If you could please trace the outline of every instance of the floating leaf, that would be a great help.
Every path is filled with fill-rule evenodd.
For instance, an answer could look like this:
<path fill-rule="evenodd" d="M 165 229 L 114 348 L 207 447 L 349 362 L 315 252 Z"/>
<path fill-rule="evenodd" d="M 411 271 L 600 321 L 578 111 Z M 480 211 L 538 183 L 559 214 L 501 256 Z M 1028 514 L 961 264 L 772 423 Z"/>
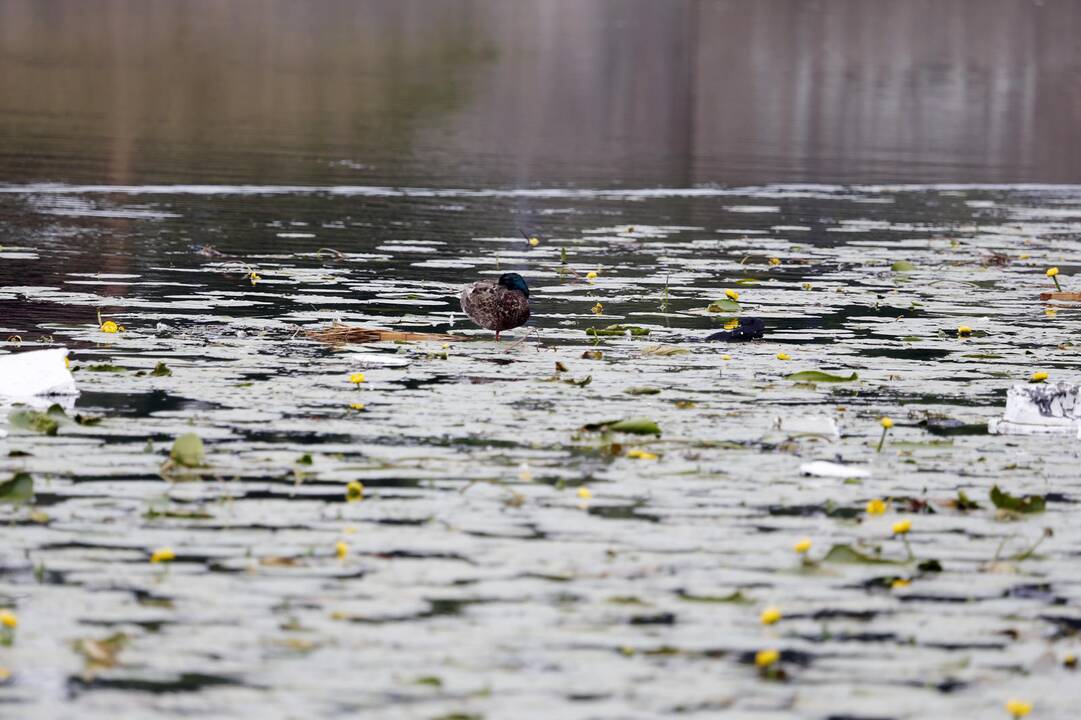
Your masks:
<path fill-rule="evenodd" d="M 205 454 L 204 445 L 200 437 L 193 433 L 187 433 L 177 438 L 174 443 L 169 456 L 176 464 L 188 467 L 197 467 L 203 465 Z"/>
<path fill-rule="evenodd" d="M 1045 497 L 1037 495 L 1030 495 L 1022 497 L 1013 496 L 1001 490 L 996 483 L 990 491 L 990 499 L 996 508 L 1013 512 L 1026 514 L 1044 512 L 1046 503 Z"/>
<path fill-rule="evenodd" d="M 33 484 L 33 480 L 32 476 L 26 473 L 16 473 L 11 479 L 0 483 L 0 503 L 17 504 L 24 504 L 32 501 L 34 496 Z"/>
<path fill-rule="evenodd" d="M 62 420 L 66 420 L 66 416 L 62 408 L 55 404 L 45 412 L 30 410 L 15 410 L 9 416 L 9 421 L 12 427 L 53 436 L 57 434 Z"/>
<path fill-rule="evenodd" d="M 592 375 L 588 375 L 584 377 L 579 379 L 569 378 L 561 380 L 566 384 L 572 385 L 580 387 L 584 387 L 588 385 L 592 382 Z"/>
<path fill-rule="evenodd" d="M 633 336 L 641 336 L 650 334 L 650 329 L 637 326 L 621 325 L 611 325 L 603 329 L 589 328 L 586 331 L 587 335 L 594 336 L 620 336 L 629 333 Z"/>
<path fill-rule="evenodd" d="M 624 390 L 625 393 L 633 395 L 655 395 L 661 392 L 659 388 L 643 386 L 639 387 L 631 387 Z"/>
<path fill-rule="evenodd" d="M 833 383 L 852 382 L 858 380 L 858 374 L 853 371 L 849 377 L 833 375 L 825 372 L 813 370 L 801 371 L 787 375 L 784 379 L 803 382 L 828 382 Z"/>
<path fill-rule="evenodd" d="M 901 260 L 893 262 L 890 269 L 894 272 L 908 272 L 916 270 L 916 266 L 912 263 L 908 261 Z"/>
<path fill-rule="evenodd" d="M 630 434 L 653 435 L 660 435 L 661 431 L 656 422 L 647 418 L 634 418 L 629 419 L 588 424 L 581 428 L 586 431 L 602 431 L 621 432 Z"/>
<path fill-rule="evenodd" d="M 827 562 L 843 564 L 868 564 L 879 565 L 886 564 L 890 565 L 899 564 L 902 562 L 872 556 L 861 552 L 846 544 L 836 544 L 832 546 L 823 559 L 823 562 Z"/>
<path fill-rule="evenodd" d="M 726 312 L 740 312 L 742 308 L 739 302 L 727 298 L 713 301 L 707 308 L 708 311 L 713 313 Z"/>
<path fill-rule="evenodd" d="M 311 453 L 305 453 L 296 460 L 296 464 L 309 465 L 313 465 L 313 459 Z"/>
<path fill-rule="evenodd" d="M 149 374 L 150 376 L 159 377 L 171 376 L 172 372 L 165 363 L 159 361 L 154 368 Z"/>
<path fill-rule="evenodd" d="M 126 372 L 125 368 L 119 366 L 108 364 L 97 364 L 88 366 L 86 370 L 93 372 L 102 372 L 119 373 Z"/>

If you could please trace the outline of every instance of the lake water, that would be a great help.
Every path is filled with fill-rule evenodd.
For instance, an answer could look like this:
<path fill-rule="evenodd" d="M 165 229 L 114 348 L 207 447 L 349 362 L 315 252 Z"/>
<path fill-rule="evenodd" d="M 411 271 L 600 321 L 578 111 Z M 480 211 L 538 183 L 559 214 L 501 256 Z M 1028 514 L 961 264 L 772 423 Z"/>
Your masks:
<path fill-rule="evenodd" d="M 0 645 L 0 717 L 147 717 L 630 718 L 662 716 L 784 718 L 1007 717 L 1006 700 L 1032 701 L 1034 718 L 1071 718 L 1081 694 L 1069 657 L 1081 651 L 1077 444 L 1071 436 L 989 436 L 1010 387 L 1044 371 L 1052 382 L 1077 377 L 1078 306 L 1040 300 L 1051 265 L 1068 291 L 1081 267 L 1081 93 L 1081 8 L 1076 3 L 640 2 L 3 3 L 0 18 L 0 353 L 67 346 L 81 395 L 64 405 L 55 436 L 0 419 L 0 481 L 29 473 L 34 499 L 0 488 L 0 607 L 18 615 L 11 645 Z M 462 315 L 456 297 L 463 284 L 512 270 L 530 281 L 533 319 L 499 344 Z M 334 323 L 456 335 L 452 341 L 329 346 L 302 334 Z M 765 319 L 766 337 L 753 343 L 696 342 L 746 316 Z M 201 468 L 170 467 L 169 448 L 187 432 L 207 445 Z M 991 487 L 1045 501 L 1042 513 L 1008 512 L 991 501 Z M 800 466 L 815 460 L 849 463 L 850 478 L 806 476 Z M 606 431 L 595 426 L 636 417 L 655 422 L 660 435 Z M 760 650 L 780 651 L 768 672 L 754 667 Z M 615 324 L 649 334 L 595 334 Z M 177 554 L 171 563 L 148 562 L 163 547 Z M 363 482 L 364 500 L 348 501 L 352 481 Z M 866 512 L 872 499 L 888 500 L 885 515 Z M 895 421 L 879 450 L 883 416 Z M 104 334 L 98 316 L 126 329 Z"/>

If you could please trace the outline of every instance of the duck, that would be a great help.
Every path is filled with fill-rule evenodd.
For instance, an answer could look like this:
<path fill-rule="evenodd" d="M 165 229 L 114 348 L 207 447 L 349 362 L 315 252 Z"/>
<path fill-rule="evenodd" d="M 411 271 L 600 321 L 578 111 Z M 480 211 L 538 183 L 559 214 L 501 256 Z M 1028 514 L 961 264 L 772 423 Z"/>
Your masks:
<path fill-rule="evenodd" d="M 478 325 L 486 329 L 495 331 L 495 339 L 499 341 L 501 332 L 523 325 L 530 317 L 529 299 L 530 291 L 524 278 L 519 273 L 504 273 L 495 281 L 479 281 L 466 286 L 459 295 L 462 311 Z"/>

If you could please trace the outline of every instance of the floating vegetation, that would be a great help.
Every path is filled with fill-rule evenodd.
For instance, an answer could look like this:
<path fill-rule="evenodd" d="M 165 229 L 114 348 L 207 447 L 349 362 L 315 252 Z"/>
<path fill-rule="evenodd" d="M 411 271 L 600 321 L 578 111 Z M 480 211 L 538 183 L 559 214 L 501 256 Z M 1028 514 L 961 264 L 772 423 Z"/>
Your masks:
<path fill-rule="evenodd" d="M 526 698 L 552 716 L 1007 717 L 1007 698 L 1035 698 L 1030 717 L 1071 717 L 1068 688 L 1081 625 L 1076 616 L 1077 439 L 1076 342 L 1081 317 L 1043 274 L 1057 264 L 1065 294 L 1080 263 L 1081 204 L 1075 191 L 1031 188 L 770 187 L 766 189 L 466 191 L 447 188 L 291 189 L 169 186 L 124 190 L 36 187 L 0 191 L 0 246 L 0 291 L 5 359 L 42 351 L 54 355 L 12 363 L 62 369 L 64 396 L 17 396 L 19 383 L 0 377 L 0 607 L 18 626 L 0 625 L 0 684 L 20 714 L 49 716 L 56 684 L 74 716 L 279 713 L 281 679 L 309 715 L 504 716 Z M 463 318 L 457 299 L 462 283 L 518 271 L 533 290 L 533 317 L 512 341 L 493 342 Z M 59 202 L 68 210 L 153 212 L 116 223 L 95 215 L 46 215 Z M 507 218 L 521 218 L 527 236 L 501 236 Z M 197 236 L 216 252 L 192 251 Z"/>

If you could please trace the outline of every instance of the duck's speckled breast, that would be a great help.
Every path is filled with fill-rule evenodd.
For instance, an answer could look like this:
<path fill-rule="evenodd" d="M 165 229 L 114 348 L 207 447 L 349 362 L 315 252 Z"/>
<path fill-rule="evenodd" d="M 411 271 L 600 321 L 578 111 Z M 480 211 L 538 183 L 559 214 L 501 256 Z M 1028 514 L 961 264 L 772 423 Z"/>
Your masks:
<path fill-rule="evenodd" d="M 523 325 L 531 316 L 527 297 L 522 293 L 491 282 L 478 282 L 464 288 L 460 297 L 462 310 L 478 325 L 488 330 L 503 331 Z"/>

